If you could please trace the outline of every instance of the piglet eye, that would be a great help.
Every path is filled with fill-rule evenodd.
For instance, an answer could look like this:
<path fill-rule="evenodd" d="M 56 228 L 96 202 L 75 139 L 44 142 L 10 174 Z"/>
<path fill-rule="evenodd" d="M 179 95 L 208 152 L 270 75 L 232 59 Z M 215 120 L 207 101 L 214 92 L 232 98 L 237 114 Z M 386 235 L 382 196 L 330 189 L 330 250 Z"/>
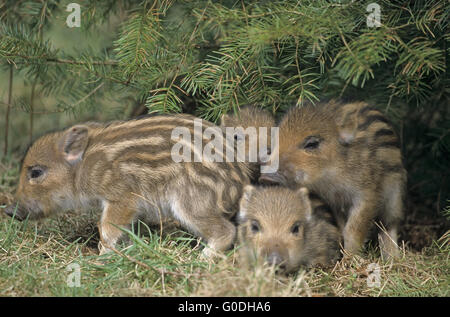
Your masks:
<path fill-rule="evenodd" d="M 260 231 L 260 226 L 258 222 L 259 221 L 253 220 L 252 219 L 250 226 L 250 230 L 251 228 L 252 233 L 256 233 Z"/>
<path fill-rule="evenodd" d="M 294 224 L 291 228 L 291 233 L 295 235 L 297 235 L 298 234 L 300 230 L 300 225 L 302 225 L 298 222 Z"/>
<path fill-rule="evenodd" d="M 43 175 L 44 171 L 42 167 L 38 166 L 34 166 L 30 168 L 29 172 L 29 176 L 31 179 L 38 178 Z"/>
<path fill-rule="evenodd" d="M 306 138 L 302 145 L 303 149 L 309 150 L 313 150 L 318 148 L 320 144 L 321 140 L 319 137 L 314 136 L 310 136 Z"/>
<path fill-rule="evenodd" d="M 42 175 L 42 170 L 38 169 L 33 169 L 31 172 L 31 178 L 36 178 Z"/>

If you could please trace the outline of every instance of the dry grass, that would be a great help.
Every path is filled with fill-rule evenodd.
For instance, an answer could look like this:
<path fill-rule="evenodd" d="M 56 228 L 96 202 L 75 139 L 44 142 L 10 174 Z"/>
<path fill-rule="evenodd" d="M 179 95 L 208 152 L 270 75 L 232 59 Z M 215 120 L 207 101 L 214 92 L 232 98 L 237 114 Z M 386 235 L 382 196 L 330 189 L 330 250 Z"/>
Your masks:
<path fill-rule="evenodd" d="M 450 268 L 448 238 L 445 244 L 436 244 L 420 253 L 415 253 L 405 250 L 402 258 L 390 263 L 382 263 L 373 251 L 363 257 L 345 257 L 332 268 L 302 271 L 290 276 L 277 276 L 272 268 L 260 267 L 250 270 L 241 268 L 236 261 L 234 251 L 224 259 L 218 259 L 213 262 L 206 262 L 201 256 L 201 246 L 196 239 L 182 232 L 174 230 L 161 236 L 157 230 L 148 235 L 138 236 L 129 234 L 135 244 L 121 250 L 119 254 L 111 254 L 99 257 L 94 247 L 98 234 L 93 225 L 97 216 L 94 212 L 86 215 L 71 213 L 36 223 L 20 223 L 2 216 L 0 220 L 0 296 L 262 296 L 266 297 L 273 296 L 448 296 Z M 70 288 L 67 284 L 67 266 L 71 263 L 78 263 L 81 269 L 81 287 Z M 380 267 L 380 287 L 369 287 L 367 282 L 373 262 Z"/>

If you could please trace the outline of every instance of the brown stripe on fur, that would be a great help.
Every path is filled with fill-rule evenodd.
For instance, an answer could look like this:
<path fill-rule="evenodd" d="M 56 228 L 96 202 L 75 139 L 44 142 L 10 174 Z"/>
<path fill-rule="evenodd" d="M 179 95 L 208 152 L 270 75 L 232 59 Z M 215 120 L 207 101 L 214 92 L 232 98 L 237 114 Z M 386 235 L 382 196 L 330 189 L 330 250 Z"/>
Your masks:
<path fill-rule="evenodd" d="M 366 106 L 362 107 L 359 111 L 359 115 L 363 115 L 370 111 L 376 110 L 376 109 L 370 106 Z"/>
<path fill-rule="evenodd" d="M 127 138 L 132 137 L 134 133 L 144 133 L 162 130 L 172 130 L 178 127 L 189 128 L 193 134 L 194 121 L 195 117 L 189 116 L 184 117 L 172 116 L 158 116 L 156 117 L 149 117 L 148 119 L 135 121 L 127 121 L 102 130 L 98 133 L 101 137 L 102 140 L 110 140 L 119 137 Z M 209 127 L 214 127 L 215 125 L 205 120 L 201 120 L 202 128 L 202 132 Z M 129 132 L 131 128 L 133 132 Z"/>
<path fill-rule="evenodd" d="M 384 128 L 382 128 L 375 132 L 374 137 L 376 139 L 383 136 L 395 136 L 395 132 L 390 129 Z"/>
<path fill-rule="evenodd" d="M 145 145 L 137 144 L 135 145 L 131 145 L 122 149 L 122 150 L 116 152 L 114 156 L 109 158 L 112 162 L 116 160 L 122 161 L 128 158 L 134 157 L 140 155 L 147 155 L 148 159 L 152 159 L 160 155 L 166 157 L 171 158 L 171 152 L 167 150 L 167 144 L 155 145 Z"/>
<path fill-rule="evenodd" d="M 383 168 L 386 172 L 393 173 L 404 173 L 405 171 L 402 164 L 385 164 Z"/>
<path fill-rule="evenodd" d="M 367 117 L 364 122 L 358 125 L 358 130 L 365 130 L 372 124 L 376 122 L 383 122 L 387 124 L 390 122 L 382 115 L 380 114 L 376 114 L 378 115 L 373 115 L 367 116 Z"/>
<path fill-rule="evenodd" d="M 102 130 L 107 130 L 110 132 L 121 129 L 125 128 L 127 129 L 131 128 L 135 128 L 139 129 L 143 127 L 147 127 L 153 125 L 158 125 L 167 123 L 171 124 L 175 124 L 180 126 L 184 126 L 196 118 L 192 116 L 186 116 L 166 115 L 157 116 L 149 117 L 144 119 L 124 121 L 117 121 L 111 123 Z"/>
<path fill-rule="evenodd" d="M 379 148 L 392 147 L 399 148 L 400 146 L 398 140 L 390 140 L 392 141 L 387 141 L 375 144 L 375 146 Z"/>
<path fill-rule="evenodd" d="M 156 135 L 160 135 L 164 134 L 164 137 L 170 137 L 172 130 L 178 126 L 171 124 L 167 124 L 165 125 L 161 125 L 142 127 L 138 129 L 134 127 L 132 128 L 124 128 L 120 130 L 117 130 L 112 133 L 106 131 L 99 135 L 98 140 L 100 142 L 103 144 L 112 144 L 115 142 L 119 142 L 123 140 L 138 139 L 147 138 Z"/>

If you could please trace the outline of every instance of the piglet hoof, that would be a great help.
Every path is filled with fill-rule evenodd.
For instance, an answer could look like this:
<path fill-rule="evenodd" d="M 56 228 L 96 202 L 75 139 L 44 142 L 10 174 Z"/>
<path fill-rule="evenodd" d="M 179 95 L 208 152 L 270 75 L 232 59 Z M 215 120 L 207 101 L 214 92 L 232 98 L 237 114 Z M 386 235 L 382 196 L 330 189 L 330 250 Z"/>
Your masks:
<path fill-rule="evenodd" d="M 100 255 L 108 254 L 112 252 L 113 250 L 107 247 L 100 241 L 98 244 L 99 254 Z"/>
<path fill-rule="evenodd" d="M 381 253 L 381 257 L 384 262 L 389 262 L 396 259 L 399 259 L 401 254 L 400 249 L 397 243 L 396 242 L 397 238 L 393 239 L 388 233 L 384 232 L 383 232 L 378 235 L 378 239 Z"/>
<path fill-rule="evenodd" d="M 201 257 L 202 259 L 207 261 L 208 262 L 212 262 L 216 259 L 226 259 L 226 256 L 220 252 L 213 248 L 207 245 L 206 245 L 201 254 Z"/>
<path fill-rule="evenodd" d="M 395 246 L 390 245 L 389 247 L 384 245 L 382 245 L 381 248 L 381 257 L 383 261 L 383 262 L 387 263 L 392 261 L 397 260 L 400 258 L 400 250 L 397 246 L 393 245 Z"/>

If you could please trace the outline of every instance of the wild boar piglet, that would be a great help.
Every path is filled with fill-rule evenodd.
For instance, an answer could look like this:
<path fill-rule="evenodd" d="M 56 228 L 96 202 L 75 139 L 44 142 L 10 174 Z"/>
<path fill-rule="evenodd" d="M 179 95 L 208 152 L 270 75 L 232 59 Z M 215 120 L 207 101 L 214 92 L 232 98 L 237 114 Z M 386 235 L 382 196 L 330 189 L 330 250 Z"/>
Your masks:
<path fill-rule="evenodd" d="M 331 212 L 322 201 L 316 197 L 309 195 L 308 190 L 304 187 L 294 190 L 279 186 L 265 187 L 256 187 L 249 185 L 244 188 L 244 193 L 240 202 L 240 209 L 238 215 L 238 239 L 237 244 L 241 261 L 245 265 L 249 266 L 263 264 L 275 265 L 279 272 L 290 273 L 302 267 L 327 266 L 334 264 L 340 258 L 340 233 L 332 218 Z"/>
<path fill-rule="evenodd" d="M 151 224 L 158 224 L 167 220 L 175 220 L 189 231 L 207 241 L 206 255 L 231 247 L 235 238 L 236 228 L 229 219 L 236 213 L 243 186 L 249 183 L 249 164 L 223 161 L 217 162 L 203 158 L 203 148 L 180 136 L 199 137 L 199 142 L 205 144 L 210 141 L 205 132 L 208 128 L 217 130 L 216 137 L 224 139 L 224 135 L 219 127 L 205 121 L 196 126 L 196 118 L 188 115 L 162 115 L 133 120 L 112 122 L 108 124 L 91 123 L 76 125 L 63 131 L 47 134 L 40 138 L 29 148 L 22 165 L 14 204 L 5 209 L 6 213 L 20 219 L 34 219 L 47 216 L 54 212 L 72 209 L 84 209 L 98 205 L 102 210 L 99 228 L 101 241 L 99 246 L 102 254 L 124 237 L 121 228 L 127 228 L 138 219 Z M 174 159 L 177 153 L 190 153 L 191 161 Z M 174 131 L 181 132 L 174 137 Z"/>

